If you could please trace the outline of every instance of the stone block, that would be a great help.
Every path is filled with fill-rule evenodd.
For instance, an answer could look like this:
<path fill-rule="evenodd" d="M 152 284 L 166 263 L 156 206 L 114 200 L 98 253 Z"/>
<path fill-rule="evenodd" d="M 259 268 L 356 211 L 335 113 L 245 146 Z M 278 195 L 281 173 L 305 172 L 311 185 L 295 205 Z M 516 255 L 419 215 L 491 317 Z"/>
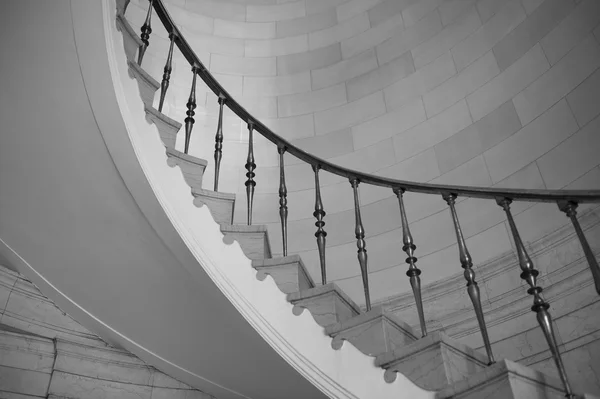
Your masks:
<path fill-rule="evenodd" d="M 339 349 L 346 340 L 353 344 L 359 350 L 369 356 L 377 356 L 389 351 L 404 347 L 416 341 L 418 337 L 411 327 L 393 315 L 384 311 L 382 307 L 376 307 L 369 311 L 344 322 L 340 322 L 330 325 L 326 329 L 326 333 L 333 338 L 332 345 L 333 349 Z"/>
<path fill-rule="evenodd" d="M 121 15 L 117 15 L 116 21 L 117 29 L 122 32 L 123 36 L 123 44 L 126 55 L 128 61 L 136 62 L 136 55 L 139 48 L 143 43 L 135 31 L 131 26 L 125 17 Z"/>
<path fill-rule="evenodd" d="M 360 312 L 360 308 L 339 288 L 334 283 L 331 283 L 317 287 L 287 295 L 288 301 L 294 305 L 294 314 L 300 315 L 304 309 L 308 309 L 317 323 L 322 326 L 326 327 L 332 324 L 345 321 L 357 316 Z"/>
<path fill-rule="evenodd" d="M 210 211 L 213 218 L 217 223 L 233 224 L 233 215 L 235 207 L 235 201 L 236 197 L 235 194 L 216 192 L 199 188 L 192 188 L 192 194 L 194 197 L 194 205 L 199 207 L 206 205 Z"/>
<path fill-rule="evenodd" d="M 313 50 L 322 47 L 328 46 L 334 43 L 339 42 L 356 35 L 369 29 L 370 27 L 368 16 L 365 12 L 354 17 L 341 22 L 329 28 L 314 32 L 308 33 L 308 46 L 310 50 Z"/>
<path fill-rule="evenodd" d="M 385 369 L 385 379 L 389 382 L 395 381 L 396 373 L 401 373 L 417 385 L 427 390 L 438 390 L 465 379 L 469 376 L 483 370 L 487 363 L 487 358 L 478 352 L 465 345 L 459 343 L 440 332 L 435 332 L 409 345 L 394 350 L 381 355 L 376 358 L 376 365 Z"/>
<path fill-rule="evenodd" d="M 202 189 L 202 178 L 207 165 L 206 161 L 174 149 L 175 148 L 167 148 L 167 164 L 171 167 L 179 166 L 186 182 L 192 189 Z"/>
<path fill-rule="evenodd" d="M 332 27 L 337 23 L 336 8 L 332 8 L 323 12 L 291 19 L 276 22 L 276 36 L 279 37 L 296 36 Z"/>
<path fill-rule="evenodd" d="M 541 373 L 507 360 L 502 360 L 480 372 L 475 374 L 444 389 L 437 394 L 440 399 L 460 397 L 466 399 L 486 398 L 493 399 L 555 399 L 564 398 L 564 393 L 560 382 Z"/>
<path fill-rule="evenodd" d="M 259 260 L 253 260 L 252 265 L 257 271 L 257 278 L 262 281 L 267 275 L 271 276 L 281 291 L 286 294 L 307 290 L 315 286 L 311 277 L 306 270 L 301 258 L 297 255 Z"/>
<path fill-rule="evenodd" d="M 146 119 L 150 122 L 155 124 L 158 130 L 161 139 L 166 148 L 170 149 L 174 149 L 176 142 L 176 137 L 178 132 L 181 128 L 182 124 L 170 118 L 157 110 L 153 107 L 145 104 L 144 108 L 146 113 Z"/>
<path fill-rule="evenodd" d="M 600 69 L 591 75 L 572 91 L 567 96 L 567 101 L 579 125 L 583 127 L 600 113 Z"/>
<path fill-rule="evenodd" d="M 136 62 L 128 61 L 129 69 L 129 73 L 130 77 L 136 79 L 140 93 L 141 98 L 145 105 L 152 106 L 154 101 L 154 97 L 156 93 L 160 87 L 160 84 L 140 67 Z"/>
<path fill-rule="evenodd" d="M 247 257 L 253 260 L 260 260 L 272 257 L 268 236 L 268 232 L 266 226 L 260 225 L 239 225 L 221 224 L 221 231 L 224 235 L 223 241 L 227 244 L 231 244 L 235 240 L 238 242 L 242 250 Z"/>
<path fill-rule="evenodd" d="M 314 113 L 315 127 L 316 134 L 324 134 L 342 129 L 376 117 L 385 113 L 386 109 L 383 94 L 381 91 L 360 99 L 356 101 L 345 104 L 338 107 Z"/>
<path fill-rule="evenodd" d="M 328 67 L 336 64 L 342 60 L 341 47 L 341 43 L 335 43 L 331 45 L 310 51 L 276 57 L 277 59 L 277 75 L 289 75 L 312 70 L 316 70 Z"/>
<path fill-rule="evenodd" d="M 368 50 L 352 58 L 335 63 L 329 66 L 311 71 L 312 85 L 313 90 L 344 82 L 355 77 L 377 68 L 377 60 L 374 50 Z"/>
<path fill-rule="evenodd" d="M 404 28 L 403 21 L 400 14 L 397 14 L 378 25 L 347 39 L 343 40 L 341 43 L 343 57 L 347 59 L 371 48 L 390 38 L 403 33 Z"/>

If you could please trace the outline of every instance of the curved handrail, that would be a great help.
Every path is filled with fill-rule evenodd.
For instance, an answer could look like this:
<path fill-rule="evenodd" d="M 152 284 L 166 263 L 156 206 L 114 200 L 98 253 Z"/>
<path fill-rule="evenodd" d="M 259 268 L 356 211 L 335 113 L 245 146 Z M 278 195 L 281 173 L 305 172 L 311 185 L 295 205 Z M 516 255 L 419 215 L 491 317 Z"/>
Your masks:
<path fill-rule="evenodd" d="M 180 32 L 161 0 L 152 0 L 152 5 L 167 32 L 175 36 L 175 43 L 192 68 L 196 67 L 197 73 L 214 94 L 225 99 L 225 104 L 240 118 L 248 124 L 253 124 L 255 130 L 267 139 L 304 162 L 333 174 L 363 183 L 395 189 L 401 189 L 412 192 L 443 195 L 444 194 L 455 194 L 460 196 L 491 199 L 500 198 L 508 198 L 515 200 L 545 202 L 570 201 L 580 203 L 600 202 L 600 190 L 562 190 L 506 189 L 422 183 L 387 178 L 366 173 L 339 166 L 315 156 L 295 146 L 275 133 L 252 115 L 243 107 L 225 90 L 204 65 Z"/>

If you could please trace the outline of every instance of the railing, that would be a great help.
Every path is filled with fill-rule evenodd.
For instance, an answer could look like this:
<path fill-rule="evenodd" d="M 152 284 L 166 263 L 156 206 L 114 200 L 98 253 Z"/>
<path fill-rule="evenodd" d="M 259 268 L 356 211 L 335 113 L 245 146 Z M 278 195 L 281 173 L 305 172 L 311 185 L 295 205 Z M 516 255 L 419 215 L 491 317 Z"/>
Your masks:
<path fill-rule="evenodd" d="M 398 198 L 403 234 L 403 250 L 406 254 L 407 272 L 414 295 L 422 336 L 426 336 L 427 332 L 421 296 L 420 270 L 416 265 L 417 259 L 414 255 L 416 248 L 410 230 L 403 199 L 405 191 L 438 195 L 446 201 L 453 221 L 459 252 L 459 260 L 464 272 L 468 294 L 472 302 L 490 365 L 495 362 L 491 347 L 481 303 L 480 292 L 473 268 L 473 262 L 464 238 L 455 206 L 457 197 L 470 197 L 494 200 L 505 212 L 516 247 L 522 278 L 530 287 L 527 292 L 534 297 L 532 308 L 547 341 L 565 390 L 567 397 L 574 397 L 568 381 L 556 340 L 551 317 L 548 311 L 549 304 L 542 295 L 543 288 L 537 285 L 538 272 L 530 258 L 521 239 L 512 214 L 510 206 L 513 201 L 554 202 L 571 220 L 585 255 L 594 280 L 596 291 L 600 296 L 600 268 L 575 214 L 578 204 L 600 202 L 600 190 L 533 190 L 488 188 L 418 183 L 381 177 L 338 166 L 304 151 L 279 136 L 244 109 L 214 78 L 194 52 L 174 23 L 161 0 L 149 0 L 150 5 L 140 35 L 142 43 L 138 53 L 138 65 L 142 63 L 145 52 L 150 43 L 152 11 L 154 10 L 169 35 L 170 44 L 161 85 L 159 112 L 162 110 L 171 75 L 174 46 L 178 48 L 191 66 L 192 76 L 191 90 L 186 107 L 184 153 L 188 153 L 196 106 L 196 77 L 200 76 L 202 80 L 218 98 L 219 112 L 214 155 L 215 165 L 214 190 L 218 190 L 220 166 L 223 148 L 223 111 L 225 105 L 247 124 L 249 137 L 248 153 L 246 163 L 247 223 L 251 225 L 254 192 L 256 184 L 254 180 L 256 167 L 253 145 L 253 135 L 255 131 L 276 145 L 279 156 L 280 179 L 279 198 L 283 251 L 283 255 L 287 257 L 287 190 L 285 178 L 284 153 L 289 153 L 312 167 L 315 178 L 315 209 L 313 215 L 316 219 L 316 238 L 323 285 L 327 283 L 325 249 L 326 251 L 325 212 L 321 198 L 319 176 L 321 170 L 347 178 L 354 192 L 355 232 L 358 250 L 357 254 L 363 285 L 367 310 L 371 309 L 368 276 L 368 261 L 364 228 L 362 222 L 358 191 L 359 184 L 367 184 L 389 188 Z M 123 13 L 129 0 L 121 0 L 124 4 L 120 6 L 119 12 Z"/>

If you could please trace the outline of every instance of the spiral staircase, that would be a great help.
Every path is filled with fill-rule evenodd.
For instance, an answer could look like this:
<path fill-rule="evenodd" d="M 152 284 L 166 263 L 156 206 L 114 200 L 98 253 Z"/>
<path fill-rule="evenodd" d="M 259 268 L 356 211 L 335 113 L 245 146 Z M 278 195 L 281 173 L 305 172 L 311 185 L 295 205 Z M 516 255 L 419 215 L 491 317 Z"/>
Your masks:
<path fill-rule="evenodd" d="M 201 64 L 170 17 L 162 0 L 151 0 L 145 25 L 139 36 L 125 16 L 128 1 L 120 0 L 111 12 L 115 26 L 121 33 L 126 65 L 119 65 L 137 85 L 139 92 L 139 110 L 143 109 L 147 126 L 154 125 L 159 137 L 152 137 L 154 148 L 159 139 L 166 150 L 166 165 L 181 174 L 193 197 L 184 199 L 207 211 L 218 225 L 225 244 L 237 243 L 249 260 L 258 281 L 272 280 L 290 304 L 294 316 L 309 315 L 330 340 L 331 352 L 348 350 L 349 344 L 373 359 L 377 369 L 366 367 L 379 378 L 366 388 L 345 387 L 343 380 L 337 384 L 349 390 L 329 391 L 324 394 L 332 397 L 381 398 L 385 397 L 488 398 L 527 398 L 594 397 L 571 388 L 555 340 L 547 304 L 536 281 L 537 273 L 513 221 L 510 206 L 513 200 L 558 202 L 560 209 L 571 217 L 594 277 L 598 266 L 595 256 L 586 239 L 575 212 L 577 204 L 600 202 L 600 193 L 593 191 L 566 191 L 544 192 L 430 185 L 384 179 L 338 167 L 304 152 L 277 136 L 240 106 Z M 284 251 L 286 256 L 286 198 L 284 154 L 289 153 L 313 166 L 317 191 L 315 212 L 319 249 L 324 251 L 323 211 L 319 191 L 319 170 L 331 172 L 349 179 L 354 189 L 358 256 L 361 268 L 366 269 L 367 261 L 357 190 L 358 184 L 374 184 L 392 188 L 397 195 L 403 218 L 404 245 L 415 302 L 421 329 L 417 331 L 383 306 L 371 306 L 367 273 L 363 274 L 366 303 L 362 308 L 334 283 L 327 283 L 325 264 L 322 260 L 322 281 L 318 285 L 306 269 L 300 255 L 274 257 L 266 226 L 252 224 L 252 199 L 254 192 L 254 158 L 251 137 L 255 131 L 277 144 L 281 168 L 280 206 Z M 528 293 L 534 297 L 533 310 L 551 348 L 560 378 L 556 379 L 507 359 L 495 359 L 491 350 L 475 277 L 454 206 L 457 196 L 484 198 L 498 202 L 511 222 L 523 278 L 529 286 Z M 415 265 L 414 246 L 404 211 L 403 196 L 405 191 L 443 195 L 452 214 L 469 295 L 475 309 L 486 355 L 439 331 L 427 333 L 421 300 L 419 270 Z M 196 77 L 201 78 L 219 97 L 220 112 L 215 159 L 218 170 L 222 139 L 222 109 L 227 106 L 248 124 L 250 143 L 247 162 L 248 224 L 234 224 L 235 195 L 218 191 L 218 171 L 215 176 L 214 191 L 203 188 L 203 177 L 209 161 L 189 155 L 187 150 L 194 122 Z M 35 397 L 86 397 L 94 389 L 104 390 L 104 397 L 116 397 L 122 391 L 109 391 L 105 380 L 118 377 L 97 377 L 100 385 L 90 382 L 86 387 L 60 378 L 77 374 L 77 370 L 66 371 L 60 360 L 64 353 L 79 353 L 71 343 L 49 339 L 25 324 L 19 328 L 1 325 L 2 342 L 18 342 L 12 346 L 37 345 L 48 355 L 36 365 L 49 375 L 47 393 L 5 392 L 0 377 L 0 394 L 8 398 Z M 194 73 L 185 126 L 162 112 L 164 97 L 169 85 L 170 65 L 175 45 L 183 52 Z M 172 37 L 162 82 L 158 81 L 144 70 L 143 58 L 150 36 L 150 19 L 154 11 Z M 147 384 L 150 388 L 138 394 L 142 397 L 205 397 L 203 393 L 173 380 L 151 367 L 147 367 L 127 353 L 107 346 L 104 350 L 111 353 L 96 356 L 113 358 L 126 357 L 128 362 L 139 366 L 162 382 Z M 10 271 L 2 270 L 4 280 L 15 280 L 6 286 L 21 284 L 33 292 L 36 288 L 24 278 Z M 80 332 L 97 347 L 105 345 L 89 332 Z M 175 150 L 177 140 L 186 140 L 185 151 Z M 357 358 L 366 363 L 362 355 L 353 353 L 345 360 Z M 67 317 L 56 313 L 54 320 Z M 393 384 L 398 378 L 404 385 Z M 38 300 L 47 301 L 36 292 Z M 359 386 L 367 382 L 353 381 Z"/>

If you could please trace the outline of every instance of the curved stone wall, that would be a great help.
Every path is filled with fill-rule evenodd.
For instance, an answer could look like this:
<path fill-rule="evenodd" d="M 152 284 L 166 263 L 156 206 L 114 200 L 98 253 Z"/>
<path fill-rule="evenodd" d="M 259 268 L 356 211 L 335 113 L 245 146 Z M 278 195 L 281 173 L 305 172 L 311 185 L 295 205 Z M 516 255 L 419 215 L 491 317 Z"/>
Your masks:
<path fill-rule="evenodd" d="M 311 152 L 338 164 L 379 175 L 423 182 L 518 188 L 600 188 L 600 3 L 595 0 L 288 0 L 171 0 L 167 7 L 198 55 L 230 93 L 279 134 Z M 362 185 L 360 192 L 369 258 L 372 298 L 377 301 L 411 290 L 405 274 L 397 200 L 391 191 Z M 364 302 L 356 255 L 352 191 L 347 181 L 324 173 L 320 174 L 326 216 L 328 275 L 359 303 Z M 425 285 L 460 272 L 451 218 L 441 198 L 407 193 L 406 206 Z M 287 156 L 290 253 L 300 253 L 316 281 L 320 279 L 314 233 L 314 177 L 310 168 Z M 511 240 L 500 208 L 490 201 L 465 199 L 458 204 L 458 212 L 472 257 L 479 264 L 511 250 Z M 279 173 L 275 146 L 256 136 L 256 191 L 253 222 L 269 224 L 273 253 L 281 252 L 277 194 Z M 238 193 L 235 221 L 245 221 L 244 167 L 247 148 L 246 128 L 227 110 L 224 127 L 225 141 L 220 190 Z M 214 136 L 218 111 L 216 97 L 199 82 L 199 101 L 190 154 L 209 160 L 204 186 L 212 188 Z M 514 204 L 514 211 L 523 239 L 531 243 L 568 222 L 553 204 Z M 183 122 L 191 78 L 188 63 L 176 52 L 172 78 L 164 113 Z M 160 80 L 168 48 L 167 34 L 156 18 L 143 66 Z M 142 24 L 148 3 L 132 0 L 126 15 L 137 30 Z"/>

